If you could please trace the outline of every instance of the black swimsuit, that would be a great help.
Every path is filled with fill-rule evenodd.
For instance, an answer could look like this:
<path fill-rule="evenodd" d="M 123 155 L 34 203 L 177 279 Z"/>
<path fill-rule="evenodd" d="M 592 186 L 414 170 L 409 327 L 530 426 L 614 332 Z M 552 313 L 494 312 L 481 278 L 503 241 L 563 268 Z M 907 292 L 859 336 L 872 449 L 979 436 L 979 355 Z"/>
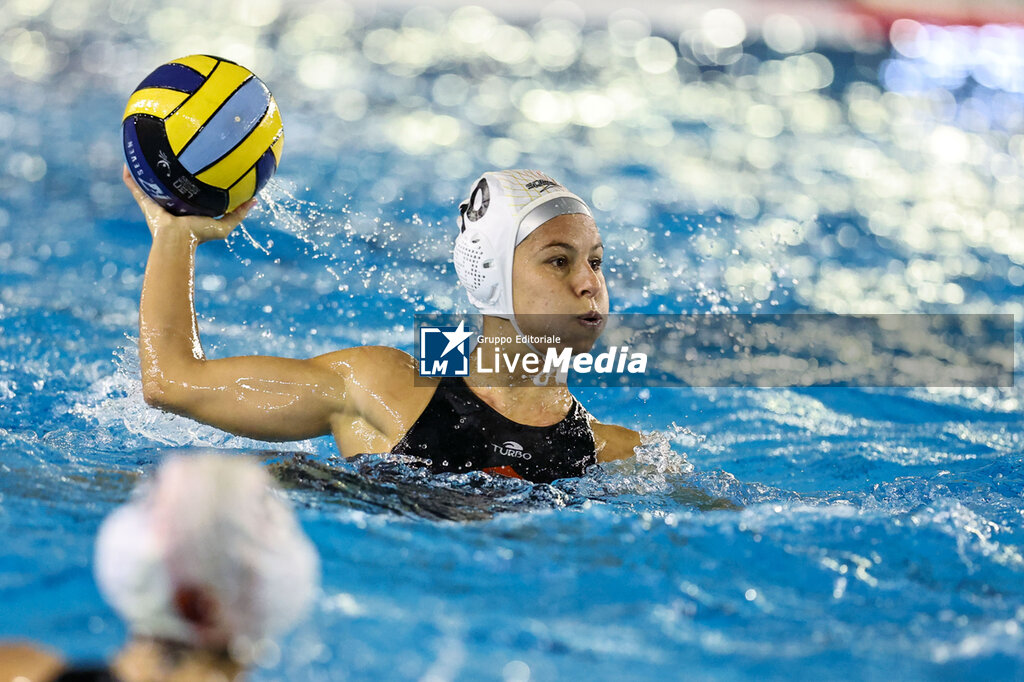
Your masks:
<path fill-rule="evenodd" d="M 120 678 L 114 675 L 110 668 L 106 666 L 98 666 L 96 667 L 76 667 L 66 668 L 51 682 L 119 682 Z"/>
<path fill-rule="evenodd" d="M 546 483 L 561 478 L 582 476 L 588 467 L 596 463 L 595 444 L 588 413 L 575 398 L 567 416 L 556 424 L 549 426 L 532 426 L 516 423 L 501 415 L 475 395 L 461 378 L 443 378 L 427 406 L 411 428 L 393 449 L 392 453 L 417 457 L 428 461 L 434 473 L 480 470 Z"/>

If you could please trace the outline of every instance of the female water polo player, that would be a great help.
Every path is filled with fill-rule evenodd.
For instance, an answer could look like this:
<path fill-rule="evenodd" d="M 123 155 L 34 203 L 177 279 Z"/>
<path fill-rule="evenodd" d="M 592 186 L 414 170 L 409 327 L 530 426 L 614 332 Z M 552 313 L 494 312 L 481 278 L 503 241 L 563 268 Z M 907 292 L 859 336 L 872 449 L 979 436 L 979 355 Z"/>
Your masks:
<path fill-rule="evenodd" d="M 155 476 L 139 485 L 132 499 L 109 515 L 100 527 L 95 554 L 95 575 L 102 594 L 129 626 L 131 637 L 110 665 L 67 667 L 58 655 L 27 645 L 0 645 L 0 680 L 34 680 L 38 682 L 223 682 L 240 679 L 274 638 L 303 618 L 318 591 L 320 564 L 316 550 L 299 525 L 292 510 L 273 493 L 273 485 L 265 469 L 251 459 L 205 454 L 197 456 L 171 456 L 162 463 Z"/>
<path fill-rule="evenodd" d="M 138 189 L 126 168 L 123 178 L 146 217 L 153 239 L 141 298 L 139 345 L 144 396 L 150 404 L 240 435 L 266 440 L 297 440 L 332 434 L 342 456 L 385 452 L 414 456 L 428 463 L 435 472 L 481 470 L 543 482 L 582 475 L 591 464 L 631 456 L 640 436 L 627 428 L 598 423 L 562 384 L 537 385 L 530 376 L 503 369 L 483 376 L 475 372 L 465 379 L 426 379 L 418 377 L 416 361 L 401 350 L 376 346 L 348 348 L 305 360 L 258 356 L 206 360 L 202 349 L 194 309 L 194 259 L 198 243 L 227 237 L 251 209 L 252 201 L 219 219 L 171 215 Z M 530 339 L 551 337 L 539 320 L 557 319 L 559 336 L 573 340 L 575 350 L 588 350 L 602 330 L 610 306 L 601 266 L 602 246 L 598 229 L 585 202 L 539 171 L 485 172 L 461 206 L 454 259 L 460 280 L 483 316 L 483 340 L 473 353 L 520 355 L 535 349 Z"/>

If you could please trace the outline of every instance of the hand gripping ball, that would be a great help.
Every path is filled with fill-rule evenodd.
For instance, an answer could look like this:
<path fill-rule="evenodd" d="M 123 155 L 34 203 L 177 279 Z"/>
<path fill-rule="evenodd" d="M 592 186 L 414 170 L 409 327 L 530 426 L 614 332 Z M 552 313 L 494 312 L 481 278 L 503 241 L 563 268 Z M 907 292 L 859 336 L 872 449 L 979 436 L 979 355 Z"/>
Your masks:
<path fill-rule="evenodd" d="M 207 55 L 192 55 L 161 65 L 141 82 L 129 99 L 122 122 L 124 152 L 129 169 L 139 186 L 152 198 L 172 213 L 217 216 L 229 212 L 255 195 L 273 175 L 279 162 L 283 141 L 283 126 L 276 102 L 265 84 L 249 70 L 230 61 Z"/>

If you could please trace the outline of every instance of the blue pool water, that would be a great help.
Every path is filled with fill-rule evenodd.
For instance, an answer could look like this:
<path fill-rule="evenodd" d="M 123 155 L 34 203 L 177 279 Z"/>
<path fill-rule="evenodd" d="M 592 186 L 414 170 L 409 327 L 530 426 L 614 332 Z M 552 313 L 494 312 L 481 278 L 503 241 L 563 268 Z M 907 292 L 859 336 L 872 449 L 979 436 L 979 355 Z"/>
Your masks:
<path fill-rule="evenodd" d="M 156 64 L 191 52 L 212 52 L 248 65 L 270 85 L 282 109 L 287 135 L 282 166 L 262 205 L 227 242 L 200 248 L 197 303 L 208 356 L 259 353 L 303 357 L 355 344 L 385 343 L 411 350 L 413 313 L 468 311 L 449 262 L 453 206 L 480 171 L 492 167 L 541 167 L 591 199 L 603 230 L 613 311 L 734 313 L 806 309 L 840 313 L 1023 312 L 1024 242 L 1017 234 L 1024 204 L 1024 114 L 1018 32 L 997 27 L 950 31 L 907 24 L 889 41 L 860 32 L 829 33 L 792 17 L 772 16 L 760 28 L 722 11 L 676 27 L 625 10 L 586 20 L 568 4 L 511 25 L 482 9 L 359 12 L 342 3 L 53 3 L 24 0 L 6 5 L 0 24 L 0 323 L 0 637 L 27 636 L 83 661 L 110 655 L 125 638 L 124 627 L 100 599 L 91 577 L 91 544 L 100 521 L 167 452 L 218 448 L 261 456 L 281 479 L 324 560 L 323 592 L 313 613 L 256 671 L 257 680 L 496 679 L 1024 679 L 1024 480 L 1020 384 L 1007 389 L 587 389 L 577 395 L 599 419 L 641 428 L 648 441 L 636 457 L 551 486 L 470 476 L 423 480 L 387 461 L 338 462 L 329 439 L 281 445 L 239 439 L 144 406 L 134 337 L 148 234 L 120 180 L 119 117 L 127 94 Z M 743 510 L 709 510 L 710 498 L 727 498 Z M 309 473 L 333 467 L 325 481 Z"/>

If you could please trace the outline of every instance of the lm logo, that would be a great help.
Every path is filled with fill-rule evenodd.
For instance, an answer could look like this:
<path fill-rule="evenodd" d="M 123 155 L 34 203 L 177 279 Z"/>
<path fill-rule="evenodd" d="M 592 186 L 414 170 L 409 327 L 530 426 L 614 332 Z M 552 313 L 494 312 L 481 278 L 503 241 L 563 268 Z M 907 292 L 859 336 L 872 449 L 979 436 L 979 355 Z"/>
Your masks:
<path fill-rule="evenodd" d="M 464 377 L 469 375 L 469 339 L 474 333 L 466 330 L 461 320 L 458 327 L 434 327 L 424 326 L 420 327 L 419 342 L 419 376 L 442 377 Z"/>

